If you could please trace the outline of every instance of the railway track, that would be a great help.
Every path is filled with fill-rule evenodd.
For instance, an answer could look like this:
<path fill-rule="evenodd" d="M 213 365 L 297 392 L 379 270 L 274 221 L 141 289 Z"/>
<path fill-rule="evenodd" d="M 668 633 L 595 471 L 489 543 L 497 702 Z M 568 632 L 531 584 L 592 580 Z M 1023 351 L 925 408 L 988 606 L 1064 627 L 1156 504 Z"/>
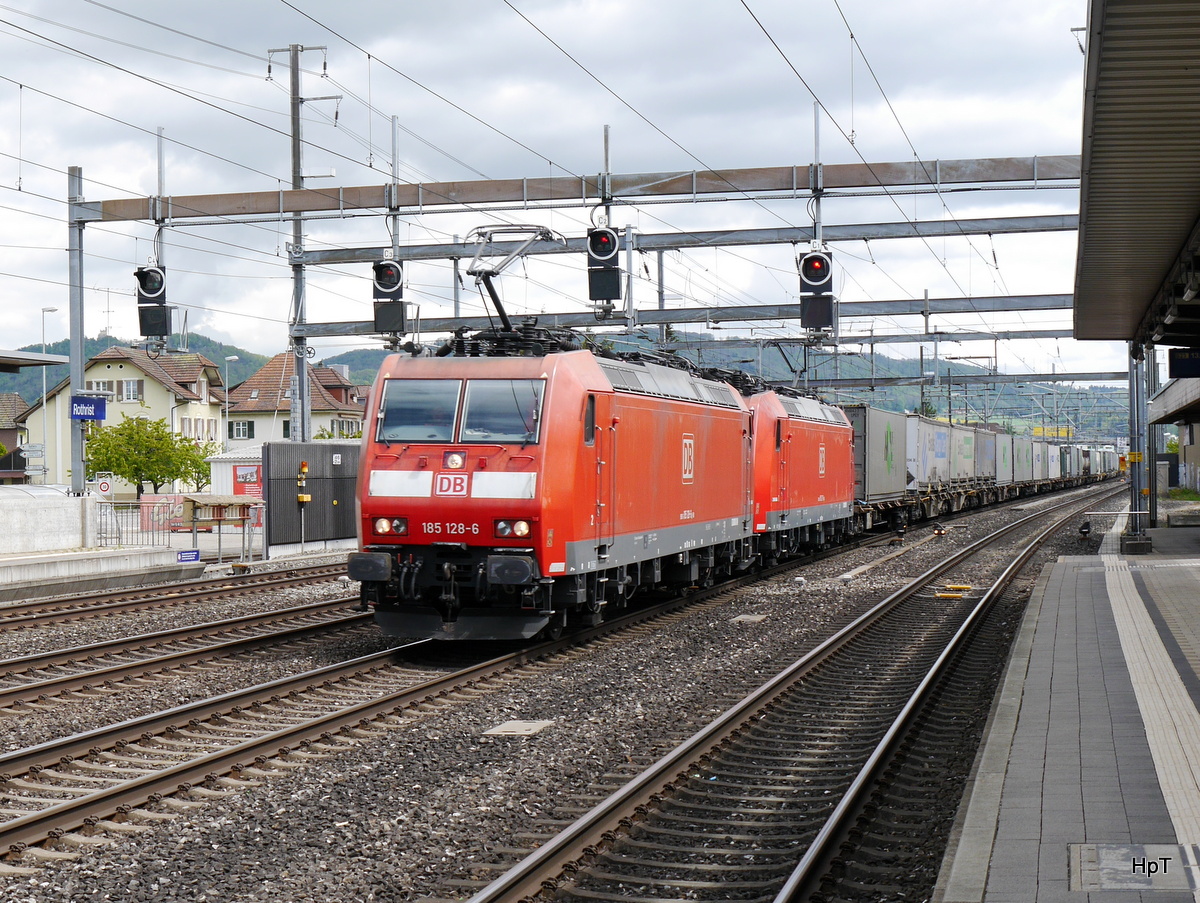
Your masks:
<path fill-rule="evenodd" d="M 150 678 L 190 666 L 215 663 L 222 659 L 315 636 L 324 636 L 334 630 L 370 626 L 372 616 L 348 610 L 358 597 L 348 597 L 250 615 L 0 661 L 0 709 L 46 705 L 55 697 L 78 691 L 91 696 L 123 692 L 122 683 L 135 678 Z"/>
<path fill-rule="evenodd" d="M 266 776 L 336 752 L 358 735 L 373 736 L 437 705 L 470 700 L 565 663 L 588 644 L 630 627 L 676 616 L 671 612 L 719 601 L 728 587 L 625 617 L 575 637 L 543 645 L 430 680 L 428 666 L 423 671 L 404 664 L 390 651 L 108 727 L 0 756 L 0 846 L 14 862 L 0 863 L 0 869 L 21 870 L 35 859 L 62 856 L 58 846 L 92 842 L 91 836 L 132 831 L 163 817 L 168 810 L 203 804 L 204 798 L 229 792 Z M 48 840 L 57 842 L 52 850 L 40 847 Z"/>
<path fill-rule="evenodd" d="M 0 629 L 41 626 L 81 618 L 90 618 L 186 604 L 219 596 L 229 597 L 270 591 L 327 580 L 332 581 L 345 574 L 345 563 L 337 563 L 191 581 L 159 586 L 149 589 L 123 590 L 39 599 L 0 605 Z"/>
<path fill-rule="evenodd" d="M 471 898 L 471 903 L 528 900 L 756 900 L 793 901 L 810 899 L 857 821 L 876 782 L 944 674 L 950 669 L 995 601 L 1044 540 L 1096 499 L 1090 496 L 1029 515 L 950 556 L 883 601 L 733 707 L 714 722 L 622 786 Z M 1028 530 L 1054 512 L 1058 517 L 999 566 L 995 546 L 1003 537 Z M 964 574 L 975 570 L 968 584 L 959 575 L 947 586 L 945 574 Z"/>
<path fill-rule="evenodd" d="M 164 815 L 141 807 L 153 802 L 169 810 L 202 804 L 179 796 L 208 798 L 255 782 L 271 773 L 329 756 L 359 735 L 369 736 L 426 706 L 472 699 L 561 664 L 583 652 L 585 645 L 650 622 L 682 616 L 680 612 L 719 598 L 724 589 L 697 597 L 673 600 L 576 635 L 465 667 L 452 666 L 431 679 L 429 666 L 413 667 L 398 658 L 434 644 L 423 641 L 92 731 L 0 756 L 0 848 L 8 858 L 57 859 L 63 852 L 39 847 L 47 841 L 82 844 L 91 842 L 95 832 L 131 833 Z M 23 873 L 27 867 L 0 862 L 0 873 Z"/>

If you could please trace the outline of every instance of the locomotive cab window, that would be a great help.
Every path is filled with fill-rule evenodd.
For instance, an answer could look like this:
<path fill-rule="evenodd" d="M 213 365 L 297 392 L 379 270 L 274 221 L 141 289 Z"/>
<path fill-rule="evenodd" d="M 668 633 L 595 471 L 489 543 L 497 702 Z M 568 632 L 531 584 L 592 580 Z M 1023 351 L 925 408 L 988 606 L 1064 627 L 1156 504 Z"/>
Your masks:
<path fill-rule="evenodd" d="M 454 434 L 455 418 L 461 386 L 460 380 L 388 380 L 385 384 L 379 415 L 377 442 L 452 442 Z"/>
<path fill-rule="evenodd" d="M 596 422 L 596 399 L 595 395 L 589 394 L 587 397 L 584 415 L 584 440 L 586 446 L 591 446 L 595 444 Z"/>
<path fill-rule="evenodd" d="M 468 380 L 459 441 L 465 443 L 507 443 L 536 444 L 539 439 L 542 399 L 544 384 L 543 380 Z"/>

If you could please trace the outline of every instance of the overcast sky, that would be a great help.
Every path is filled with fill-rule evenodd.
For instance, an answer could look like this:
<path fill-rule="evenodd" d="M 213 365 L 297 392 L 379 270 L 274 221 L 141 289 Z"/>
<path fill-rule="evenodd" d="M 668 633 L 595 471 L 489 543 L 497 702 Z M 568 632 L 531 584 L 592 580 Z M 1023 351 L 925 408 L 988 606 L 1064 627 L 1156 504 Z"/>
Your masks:
<path fill-rule="evenodd" d="M 603 168 L 603 129 L 611 125 L 611 170 L 618 173 L 808 164 L 814 158 L 814 96 L 823 106 L 820 153 L 826 164 L 1080 153 L 1083 56 L 1072 29 L 1086 25 L 1085 0 L 911 0 L 698 0 L 438 0 L 143 2 L 139 0 L 0 1 L 0 117 L 0 346 L 13 348 L 41 341 L 43 306 L 48 342 L 68 334 L 67 168 L 82 166 L 87 201 L 158 194 L 157 129 L 165 134 L 165 194 L 176 195 L 272 190 L 291 185 L 287 53 L 267 53 L 297 43 L 313 49 L 302 54 L 303 86 L 306 102 L 304 170 L 319 188 L 383 184 L 392 169 L 391 117 L 400 119 L 399 170 L 403 181 L 444 181 L 594 174 Z M 286 349 L 291 298 L 290 223 L 214 224 L 167 229 L 162 262 L 169 268 L 169 302 L 186 312 L 190 329 L 267 355 Z M 845 301 L 1073 291 L 1075 233 L 932 240 L 835 244 L 838 294 Z M 798 286 L 791 246 L 667 254 L 667 289 L 673 306 L 795 303 Z M 85 331 L 137 337 L 133 269 L 154 259 L 152 223 L 88 224 L 84 234 Z M 1078 212 L 1078 191 L 1046 189 L 825 201 L 826 223 L 860 223 Z M 811 225 L 805 202 L 731 202 L 617 208 L 614 224 L 648 232 Z M 581 262 L 557 256 L 524 261 L 501 277 L 503 297 L 513 313 L 583 309 L 587 297 Z M 587 230 L 588 210 L 567 208 L 410 216 L 400 222 L 401 243 L 442 242 L 482 224 L 535 222 L 575 238 Z M 1061 340 L 1001 344 L 1002 371 L 1125 370 L 1122 345 Z M 306 310 L 309 322 L 370 319 L 369 266 L 310 268 Z M 308 249 L 388 245 L 387 220 L 377 214 L 312 220 L 305 229 Z M 447 263 L 408 266 L 405 297 L 426 317 L 449 315 L 452 287 Z M 934 319 L 942 329 L 1070 328 L 1065 313 Z M 633 289 L 640 306 L 656 305 L 653 259 Z M 875 332 L 916 332 L 918 319 L 877 320 Z M 372 342 L 318 338 L 320 357 Z M 796 324 L 757 324 L 755 337 L 795 336 Z M 483 311 L 470 282 L 463 294 L 465 314 Z M 965 355 L 993 353 L 988 343 L 944 349 Z M 868 332 L 873 324 L 858 319 L 842 324 L 847 334 Z M 887 353 L 917 356 L 917 345 L 890 346 Z"/>

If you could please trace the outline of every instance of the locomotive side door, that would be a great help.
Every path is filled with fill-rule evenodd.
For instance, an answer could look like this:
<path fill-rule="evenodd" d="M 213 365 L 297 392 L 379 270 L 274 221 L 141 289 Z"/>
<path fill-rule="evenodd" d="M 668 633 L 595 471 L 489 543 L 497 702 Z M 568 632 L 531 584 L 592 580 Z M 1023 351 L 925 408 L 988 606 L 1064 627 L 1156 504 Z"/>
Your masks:
<path fill-rule="evenodd" d="M 607 557 L 613 537 L 615 512 L 613 508 L 614 501 L 616 465 L 615 426 L 612 419 L 612 396 L 607 394 L 588 393 L 585 402 L 583 438 L 585 466 L 580 470 L 581 484 L 578 488 L 581 506 L 586 510 L 590 535 L 594 537 L 598 562 Z"/>
<path fill-rule="evenodd" d="M 789 424 L 786 412 L 774 422 L 775 434 L 774 439 L 778 464 L 777 487 L 780 515 L 782 522 L 786 523 L 791 507 L 789 468 L 789 454 L 791 447 Z"/>

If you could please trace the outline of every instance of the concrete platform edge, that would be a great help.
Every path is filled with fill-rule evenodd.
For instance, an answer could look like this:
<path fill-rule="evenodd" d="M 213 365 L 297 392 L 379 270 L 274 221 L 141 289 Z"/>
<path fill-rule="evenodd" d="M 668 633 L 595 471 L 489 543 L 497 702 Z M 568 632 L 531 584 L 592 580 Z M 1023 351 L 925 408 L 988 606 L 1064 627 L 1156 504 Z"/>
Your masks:
<path fill-rule="evenodd" d="M 1047 585 L 1056 562 L 1049 562 L 1043 567 L 1032 591 L 984 732 L 984 743 L 977 755 L 962 799 L 930 903 L 980 903 L 984 898 L 992 850 L 998 825 L 1001 795 L 1006 775 L 1037 624 Z"/>
<path fill-rule="evenodd" d="M 174 549 L 149 549 L 81 550 L 74 552 L 37 555 L 8 556 L 0 561 L 0 603 L 17 601 L 46 595 L 49 586 L 67 592 L 85 592 L 188 580 L 201 576 L 205 566 L 202 562 L 180 563 Z"/>

